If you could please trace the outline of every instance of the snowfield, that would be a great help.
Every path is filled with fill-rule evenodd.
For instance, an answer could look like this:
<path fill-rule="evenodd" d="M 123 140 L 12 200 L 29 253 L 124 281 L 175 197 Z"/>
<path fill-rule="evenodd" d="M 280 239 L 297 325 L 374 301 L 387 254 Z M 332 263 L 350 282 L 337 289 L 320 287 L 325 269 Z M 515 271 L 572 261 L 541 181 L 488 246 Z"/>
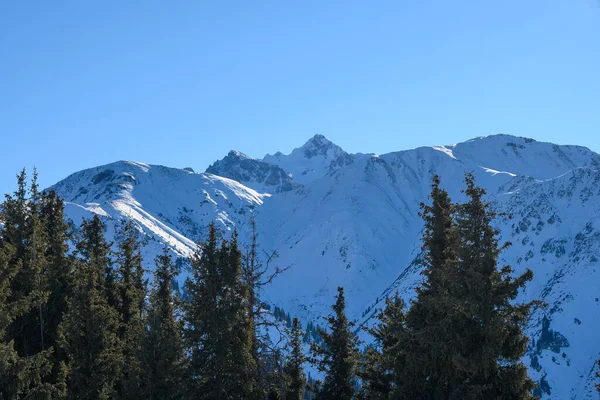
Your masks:
<path fill-rule="evenodd" d="M 243 242 L 249 231 L 248 217 L 254 212 L 259 225 L 261 246 L 279 251 L 278 265 L 291 268 L 268 288 L 265 299 L 305 321 L 321 323 L 320 316 L 328 314 L 337 286 L 345 286 L 349 318 L 370 325 L 374 311 L 383 305 L 385 296 L 397 290 L 409 302 L 422 275 L 414 260 L 419 256 L 422 222 L 418 215 L 419 203 L 426 201 L 432 176 L 438 174 L 454 200 L 461 200 L 464 172 L 473 172 L 496 210 L 505 214 L 497 222 L 503 240 L 513 243 L 502 259 L 519 273 L 530 267 L 535 275 L 520 300 L 542 299 L 549 307 L 534 312 L 526 330 L 532 341 L 524 361 L 542 389 L 542 399 L 595 399 L 595 361 L 600 355 L 600 225 L 600 156 L 584 147 L 559 145 L 506 135 L 482 137 L 453 145 L 426 147 L 378 155 L 348 153 L 319 134 L 287 156 L 279 153 L 255 160 L 235 150 L 209 167 L 206 173 L 128 161 L 123 161 L 78 172 L 53 186 L 67 202 L 66 213 L 75 223 L 96 213 L 105 219 L 111 233 L 121 218 L 133 219 L 145 236 L 144 256 L 148 269 L 153 267 L 153 258 L 166 244 L 177 257 L 185 280 L 187 260 L 197 241 L 203 238 L 208 222 L 215 220 L 224 232 L 237 228 Z"/>

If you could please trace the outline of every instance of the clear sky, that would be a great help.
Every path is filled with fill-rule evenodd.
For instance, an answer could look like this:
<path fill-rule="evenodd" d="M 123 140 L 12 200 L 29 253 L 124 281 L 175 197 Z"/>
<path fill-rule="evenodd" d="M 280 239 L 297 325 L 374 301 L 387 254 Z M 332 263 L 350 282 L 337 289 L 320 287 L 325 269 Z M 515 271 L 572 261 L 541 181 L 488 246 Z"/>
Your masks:
<path fill-rule="evenodd" d="M 309 1 L 284 0 L 262 1 L 135 1 L 0 1 L 0 193 L 14 190 L 14 175 L 23 167 L 38 166 L 43 187 L 51 184 L 78 170 L 122 159 L 202 170 L 233 148 L 258 158 L 278 150 L 288 152 L 319 132 L 349 151 L 382 153 L 425 145 L 449 144 L 492 133 L 506 133 L 564 144 L 581 144 L 600 152 L 600 0 L 479 0 Z"/>

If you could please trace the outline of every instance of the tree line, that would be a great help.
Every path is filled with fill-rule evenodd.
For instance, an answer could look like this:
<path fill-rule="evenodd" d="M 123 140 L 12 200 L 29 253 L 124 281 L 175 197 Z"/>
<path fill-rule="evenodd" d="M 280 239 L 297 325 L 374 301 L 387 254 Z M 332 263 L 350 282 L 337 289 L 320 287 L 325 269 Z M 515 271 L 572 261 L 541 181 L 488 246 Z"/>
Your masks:
<path fill-rule="evenodd" d="M 114 242 L 108 241 L 106 228 L 99 216 L 83 221 L 77 230 L 64 219 L 64 202 L 52 191 L 39 191 L 36 173 L 29 184 L 24 170 L 17 178 L 17 190 L 6 197 L 0 208 L 0 399 L 343 399 L 532 399 L 535 386 L 521 360 L 529 340 L 522 331 L 534 303 L 515 304 L 516 295 L 532 277 L 531 270 L 514 278 L 511 267 L 498 265 L 499 254 L 507 246 L 498 243 L 498 232 L 491 226 L 495 215 L 484 199 L 485 191 L 475 185 L 472 175 L 465 176 L 466 203 L 453 203 L 435 176 L 429 204 L 420 206 L 424 222 L 422 258 L 424 278 L 411 305 L 406 305 L 397 294 L 387 299 L 375 325 L 366 330 L 375 340 L 366 346 L 358 341 L 356 326 L 346 317 L 344 289 L 340 287 L 324 329 L 309 323 L 305 331 L 298 320 L 277 307 L 275 319 L 261 298 L 263 290 L 283 270 L 269 266 L 276 253 L 259 256 L 255 221 L 251 219 L 252 235 L 246 248 L 239 243 L 236 231 L 225 237 L 210 223 L 206 240 L 200 243 L 190 259 L 190 275 L 184 284 L 185 300 L 173 290 L 178 271 L 167 248 L 156 257 L 151 284 L 146 280 L 142 260 L 140 231 L 131 221 L 122 221 L 114 235 Z M 284 346 L 272 343 L 268 330 L 281 326 L 275 320 L 286 320 Z M 310 364 L 321 372 L 322 381 L 308 379 L 304 369 Z M 309 354 L 303 352 L 306 341 L 312 342 Z"/>

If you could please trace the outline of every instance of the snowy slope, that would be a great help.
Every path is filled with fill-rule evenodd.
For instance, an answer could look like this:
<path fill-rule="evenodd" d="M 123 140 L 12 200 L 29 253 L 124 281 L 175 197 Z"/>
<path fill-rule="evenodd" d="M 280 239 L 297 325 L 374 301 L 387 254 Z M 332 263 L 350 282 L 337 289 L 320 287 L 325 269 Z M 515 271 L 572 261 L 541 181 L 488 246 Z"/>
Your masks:
<path fill-rule="evenodd" d="M 533 376 L 541 383 L 543 399 L 593 398 L 594 362 L 600 354 L 600 341 L 593 336 L 600 326 L 600 261 L 600 155 L 579 146 L 560 146 L 507 135 L 489 136 L 454 145 L 427 147 L 375 156 L 349 154 L 319 134 L 289 155 L 278 153 L 257 161 L 234 151 L 207 169 L 224 177 L 132 162 L 120 162 L 76 173 L 54 187 L 68 202 L 67 214 L 75 220 L 93 213 L 103 215 L 112 229 L 119 218 L 134 218 L 148 239 L 147 262 L 167 243 L 177 255 L 185 257 L 203 235 L 206 224 L 215 218 L 224 229 L 238 228 L 244 240 L 250 211 L 256 213 L 263 247 L 279 251 L 279 265 L 292 267 L 269 287 L 266 294 L 270 302 L 306 320 L 316 320 L 329 311 L 337 285 L 346 287 L 349 316 L 363 323 L 372 323 L 369 318 L 388 293 L 397 290 L 409 301 L 421 277 L 414 260 L 419 254 L 422 223 L 418 215 L 419 203 L 426 200 L 432 175 L 439 174 L 445 187 L 455 199 L 461 199 L 462 180 L 466 171 L 473 171 L 479 184 L 486 188 L 494 207 L 513 217 L 497 221 L 504 239 L 514 244 L 503 256 L 519 272 L 531 267 L 535 276 L 521 299 L 543 299 L 549 306 L 533 315 L 527 329 L 533 341 L 525 360 Z"/>
<path fill-rule="evenodd" d="M 144 234 L 148 242 L 144 249 L 144 257 L 151 267 L 154 256 L 159 253 L 165 244 L 169 246 L 177 256 L 187 257 L 195 247 L 195 243 L 203 237 L 209 221 L 215 221 L 225 230 L 244 225 L 248 214 L 255 207 L 261 205 L 268 194 L 260 194 L 233 180 L 210 174 L 199 174 L 184 170 L 150 165 L 129 161 L 120 161 L 115 163 L 86 170 L 74 174 L 52 187 L 66 200 L 66 215 L 76 222 L 95 214 L 102 216 L 106 221 L 108 234 L 112 235 L 120 219 L 127 218 L 133 219 Z"/>

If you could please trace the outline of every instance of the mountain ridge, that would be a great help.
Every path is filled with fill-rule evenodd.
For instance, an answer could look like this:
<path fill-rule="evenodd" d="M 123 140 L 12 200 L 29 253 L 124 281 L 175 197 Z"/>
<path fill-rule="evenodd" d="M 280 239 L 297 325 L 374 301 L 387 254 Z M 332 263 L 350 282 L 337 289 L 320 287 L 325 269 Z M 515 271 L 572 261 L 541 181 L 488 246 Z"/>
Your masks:
<path fill-rule="evenodd" d="M 262 246 L 280 251 L 279 264 L 292 267 L 265 291 L 267 300 L 310 322 L 326 313 L 337 285 L 346 286 L 349 317 L 365 324 L 387 294 L 397 289 L 408 302 L 421 278 L 415 259 L 419 256 L 422 222 L 418 215 L 419 203 L 426 201 L 432 176 L 437 173 L 454 200 L 461 201 L 464 172 L 473 172 L 495 209 L 514 218 L 497 220 L 503 241 L 514 242 L 502 258 L 519 272 L 530 266 L 534 272 L 534 279 L 519 299 L 542 298 L 550 307 L 533 315 L 526 331 L 535 341 L 524 359 L 534 379 L 548 383 L 543 399 L 593 398 L 593 364 L 600 354 L 600 345 L 590 333 L 600 327 L 594 316 L 600 314 L 600 304 L 594 291 L 600 286 L 600 155 L 584 147 L 559 145 L 502 134 L 476 138 L 452 145 L 422 147 L 377 155 L 347 153 L 320 134 L 290 153 L 255 159 L 233 151 L 202 173 L 129 161 L 122 161 L 81 171 L 52 186 L 67 202 L 66 214 L 74 220 L 99 213 L 111 227 L 120 218 L 133 218 L 150 242 L 143 253 L 148 264 L 166 243 L 182 261 L 182 280 L 186 278 L 185 258 L 202 237 L 207 223 L 215 219 L 223 231 L 238 229 L 242 241 L 246 238 L 249 214 L 256 214 Z M 539 344 L 539 339 L 551 331 L 563 337 L 568 346 Z"/>

